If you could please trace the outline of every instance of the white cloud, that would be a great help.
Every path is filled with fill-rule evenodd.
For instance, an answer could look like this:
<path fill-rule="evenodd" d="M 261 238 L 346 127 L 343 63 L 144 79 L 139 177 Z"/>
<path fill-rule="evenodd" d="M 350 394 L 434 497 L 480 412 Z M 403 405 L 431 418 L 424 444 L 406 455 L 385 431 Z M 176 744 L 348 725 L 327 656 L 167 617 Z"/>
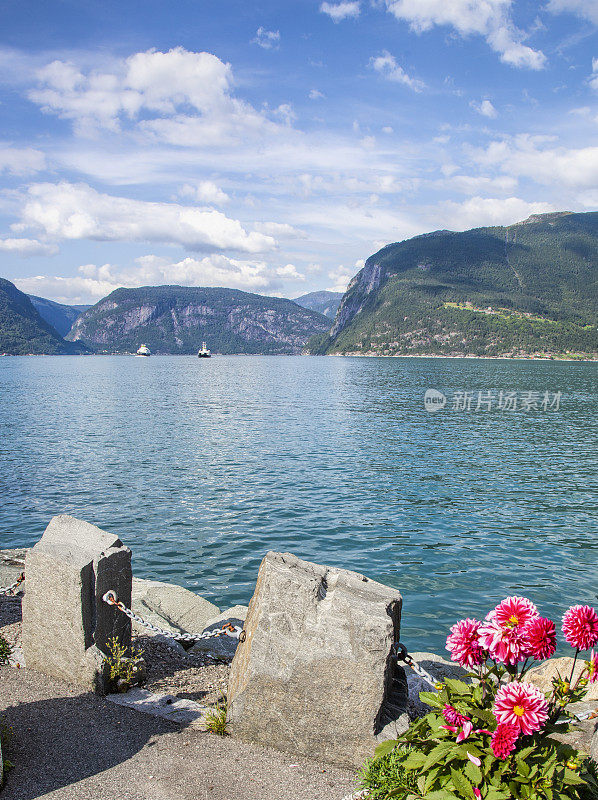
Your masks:
<path fill-rule="evenodd" d="M 568 12 L 589 20 L 598 25 L 598 0 L 549 0 L 546 9 L 555 14 L 564 12 Z"/>
<path fill-rule="evenodd" d="M 475 196 L 461 203 L 450 201 L 440 204 L 433 213 L 432 217 L 437 225 L 455 230 L 466 230 L 474 227 L 498 225 L 508 225 L 519 222 L 536 213 L 542 213 L 557 210 L 554 205 L 544 201 L 534 202 L 528 202 L 517 197 L 501 198 L 484 198 Z"/>
<path fill-rule="evenodd" d="M 205 210 L 173 203 L 149 202 L 102 194 L 85 184 L 72 184 L 64 182 L 58 184 L 38 183 L 29 188 L 21 214 L 20 231 L 23 227 L 41 230 L 52 239 L 90 239 L 100 241 L 148 241 L 178 244 L 192 250 L 206 251 L 233 250 L 250 253 L 256 253 L 273 249 L 277 244 L 272 237 L 256 232 L 246 232 L 240 223 L 215 210 Z"/>
<path fill-rule="evenodd" d="M 333 282 L 331 286 L 327 287 L 327 291 L 340 292 L 345 292 L 348 285 L 353 277 L 360 268 L 356 270 L 339 265 L 339 267 L 328 272 L 328 276 Z"/>
<path fill-rule="evenodd" d="M 295 280 L 298 281 L 305 281 L 305 276 L 297 271 L 296 267 L 292 264 L 288 264 L 276 268 L 276 275 L 282 278 Z"/>
<path fill-rule="evenodd" d="M 5 238 L 0 240 L 0 252 L 14 254 L 23 257 L 28 257 L 42 255 L 54 255 L 59 252 L 57 245 L 43 243 L 35 239 L 21 238 Z"/>
<path fill-rule="evenodd" d="M 592 58 L 592 74 L 589 76 L 588 81 L 589 85 L 594 89 L 598 90 L 598 58 Z"/>
<path fill-rule="evenodd" d="M 470 150 L 472 160 L 485 167 L 492 166 L 500 168 L 507 175 L 531 178 L 536 183 L 558 188 L 567 187 L 583 189 L 592 188 L 598 183 L 598 147 L 572 148 L 546 146 L 552 143 L 550 137 L 532 137 L 525 135 L 520 135 L 511 140 L 498 141 L 492 142 L 486 149 Z"/>
<path fill-rule="evenodd" d="M 485 176 L 470 176 L 462 174 L 453 174 L 442 183 L 442 188 L 450 188 L 458 191 L 464 194 L 474 195 L 480 192 L 490 192 L 498 190 L 502 192 L 511 192 L 516 188 L 518 183 L 517 178 L 505 175 L 492 178 Z"/>
<path fill-rule="evenodd" d="M 118 133 L 124 125 L 137 122 L 139 129 L 152 138 L 180 145 L 221 145 L 225 142 L 241 141 L 253 133 L 274 127 L 265 114 L 231 95 L 233 78 L 231 66 L 208 52 L 191 52 L 178 46 L 165 53 L 153 50 L 137 53 L 115 64 L 112 71 L 89 70 L 85 72 L 69 62 L 57 60 L 37 71 L 38 88 L 29 91 L 28 98 L 41 106 L 42 110 L 73 121 L 76 133 L 88 136 L 96 134 L 101 127 Z"/>
<path fill-rule="evenodd" d="M 189 257 L 176 261 L 153 255 L 147 255 L 136 259 L 134 265 L 128 268 L 122 268 L 109 264 L 100 265 L 88 264 L 80 266 L 77 275 L 71 277 L 55 276 L 38 276 L 13 280 L 22 291 L 69 303 L 97 301 L 119 287 L 132 288 L 144 285 L 155 285 L 172 284 L 188 286 L 219 287 L 223 286 L 257 293 L 280 294 L 280 290 L 288 281 L 301 282 L 306 279 L 291 263 L 273 268 L 263 261 L 234 259 L 218 254 L 213 254 L 200 259 Z"/>
<path fill-rule="evenodd" d="M 181 187 L 179 194 L 182 197 L 192 198 L 200 203 L 211 205 L 224 205 L 230 201 L 230 197 L 214 183 L 210 181 L 202 181 L 195 185 L 186 184 Z"/>
<path fill-rule="evenodd" d="M 470 101 L 470 106 L 480 114 L 483 116 L 494 119 L 498 116 L 498 112 L 490 100 L 484 99 L 481 103 L 477 103 L 474 101 Z"/>
<path fill-rule="evenodd" d="M 414 31 L 421 33 L 429 30 L 435 26 L 451 26 L 463 37 L 476 34 L 484 37 L 491 48 L 499 53 L 502 61 L 515 67 L 523 67 L 537 70 L 543 68 L 546 62 L 544 54 L 523 44 L 524 34 L 514 24 L 510 15 L 512 0 L 431 0 L 384 0 L 387 8 L 398 20 L 406 21 Z"/>
<path fill-rule="evenodd" d="M 369 66 L 391 81 L 402 84 L 417 92 L 421 92 L 425 85 L 422 81 L 410 77 L 396 61 L 396 60 L 388 51 L 384 51 L 381 55 L 370 59 Z"/>
<path fill-rule="evenodd" d="M 260 26 L 256 33 L 256 37 L 251 41 L 266 50 L 274 49 L 278 49 L 280 44 L 280 31 L 270 31 Z"/>
<path fill-rule="evenodd" d="M 309 95 L 309 99 L 314 100 L 321 99 L 325 98 L 325 96 L 322 92 L 315 88 L 310 90 Z"/>
<path fill-rule="evenodd" d="M 337 3 L 322 2 L 320 6 L 320 11 L 330 16 L 333 21 L 337 23 L 346 18 L 357 18 L 360 14 L 360 4 L 359 0 L 353 1 L 345 1 Z"/>
<path fill-rule="evenodd" d="M 307 238 L 307 234 L 303 231 L 297 229 L 291 225 L 286 223 L 266 222 L 256 222 L 253 227 L 257 231 L 275 237 L 297 239 L 303 239 Z"/>
<path fill-rule="evenodd" d="M 43 153 L 32 148 L 16 148 L 9 145 L 2 145 L 0 142 L 0 174 L 4 172 L 15 176 L 30 175 L 45 169 L 45 157 Z"/>

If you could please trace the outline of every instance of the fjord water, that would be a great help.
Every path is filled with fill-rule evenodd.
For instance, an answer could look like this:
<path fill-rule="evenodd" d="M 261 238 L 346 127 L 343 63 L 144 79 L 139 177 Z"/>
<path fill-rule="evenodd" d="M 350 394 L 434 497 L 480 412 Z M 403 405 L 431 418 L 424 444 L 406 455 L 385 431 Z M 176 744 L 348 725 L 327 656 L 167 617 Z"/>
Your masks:
<path fill-rule="evenodd" d="M 596 364 L 555 362 L 309 357 L 158 357 L 96 356 L 0 358 L 0 547 L 33 545 L 54 513 L 70 513 L 118 534 L 132 549 L 135 574 L 182 584 L 224 607 L 250 600 L 261 557 L 270 549 L 293 552 L 302 558 L 352 569 L 400 589 L 404 598 L 402 639 L 410 649 L 442 650 L 448 627 L 459 617 L 482 615 L 506 594 L 529 594 L 544 614 L 559 618 L 569 603 L 596 602 L 598 564 L 597 503 L 598 380 Z M 422 397 L 428 387 L 446 391 L 517 391 L 562 392 L 559 410 L 503 411 L 452 411 L 450 402 L 436 414 L 425 411 Z"/>

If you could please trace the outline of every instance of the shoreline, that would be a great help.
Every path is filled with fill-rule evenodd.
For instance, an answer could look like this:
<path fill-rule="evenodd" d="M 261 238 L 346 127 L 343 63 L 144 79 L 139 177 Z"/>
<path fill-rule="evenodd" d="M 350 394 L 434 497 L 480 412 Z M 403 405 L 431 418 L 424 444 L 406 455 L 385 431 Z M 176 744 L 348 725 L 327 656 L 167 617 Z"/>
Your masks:
<path fill-rule="evenodd" d="M 429 359 L 471 360 L 537 361 L 548 362 L 583 363 L 598 363 L 598 354 L 581 358 L 560 356 L 520 355 L 501 355 L 491 356 L 470 354 L 466 355 L 428 354 L 415 353 L 385 354 L 369 352 L 363 353 L 351 352 L 349 353 L 331 353 L 323 354 L 301 353 L 281 353 L 277 354 L 257 353 L 243 353 L 213 354 L 216 358 L 225 357 L 292 357 L 299 356 L 303 357 L 372 358 L 406 358 Z M 29 353 L 25 354 L 0 353 L 0 357 L 14 358 L 51 357 L 84 357 L 119 356 L 126 357 L 135 356 L 134 353 L 112 352 L 114 353 L 44 354 Z M 197 357 L 192 353 L 153 353 L 152 357 Z"/>

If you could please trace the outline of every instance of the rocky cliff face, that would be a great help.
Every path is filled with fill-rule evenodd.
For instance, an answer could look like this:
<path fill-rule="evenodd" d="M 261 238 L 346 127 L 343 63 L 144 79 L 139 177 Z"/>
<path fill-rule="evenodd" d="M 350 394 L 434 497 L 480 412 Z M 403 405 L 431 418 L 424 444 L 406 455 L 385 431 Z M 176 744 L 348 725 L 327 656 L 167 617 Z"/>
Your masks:
<path fill-rule="evenodd" d="M 365 266 L 352 280 L 342 300 L 329 336 L 314 337 L 310 344 L 311 352 L 395 355 L 426 354 L 462 356 L 574 355 L 595 357 L 598 352 L 598 308 L 596 290 L 598 255 L 598 212 L 535 214 L 524 222 L 505 227 L 480 228 L 462 232 L 438 231 L 386 246 L 367 260 Z"/>
<path fill-rule="evenodd" d="M 288 354 L 301 352 L 310 336 L 329 330 L 330 321 L 322 315 L 299 306 L 292 301 L 256 295 L 229 289 L 209 289 L 190 287 L 167 286 L 117 290 L 76 319 L 68 338 L 84 342 L 95 349 L 113 352 L 129 352 L 137 349 L 141 343 L 147 344 L 154 353 L 196 353 L 205 339 L 209 348 L 218 353 L 245 353 Z"/>

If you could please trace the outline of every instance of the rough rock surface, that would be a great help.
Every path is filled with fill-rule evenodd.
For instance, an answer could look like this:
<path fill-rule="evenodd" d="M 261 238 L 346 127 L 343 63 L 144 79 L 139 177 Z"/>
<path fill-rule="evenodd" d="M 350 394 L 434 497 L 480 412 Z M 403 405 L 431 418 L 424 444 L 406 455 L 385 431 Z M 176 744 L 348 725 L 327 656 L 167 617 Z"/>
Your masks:
<path fill-rule="evenodd" d="M 426 652 L 412 652 L 411 657 L 438 682 L 446 678 L 464 679 L 468 671 L 455 663 L 435 654 Z M 408 713 L 411 721 L 424 715 L 432 709 L 418 698 L 421 691 L 430 691 L 430 684 L 405 664 L 405 670 L 408 689 Z"/>
<path fill-rule="evenodd" d="M 557 674 L 568 679 L 571 674 L 574 659 L 571 657 L 561 657 L 559 658 L 552 658 L 528 671 L 526 679 L 533 683 L 544 692 L 552 691 L 552 680 Z M 598 681 L 587 686 L 587 693 L 584 699 L 587 701 L 598 701 Z M 574 683 L 585 666 L 582 655 L 578 659 L 573 675 Z"/>
<path fill-rule="evenodd" d="M 9 549 L 0 551 L 0 588 L 6 587 L 15 582 L 24 568 L 27 549 Z M 20 589 L 23 590 L 23 584 Z"/>
<path fill-rule="evenodd" d="M 163 582 L 139 579 L 135 578 L 133 584 L 133 609 L 142 617 L 159 626 L 174 633 L 201 633 L 209 622 L 220 613 L 220 609 L 209 601 L 190 591 L 180 586 Z"/>
<path fill-rule="evenodd" d="M 193 654 L 200 654 L 204 653 L 215 658 L 229 661 L 233 659 L 239 643 L 238 639 L 226 635 L 198 641 L 192 648 L 188 651 Z M 243 627 L 245 622 L 248 611 L 248 606 L 237 605 L 223 612 L 211 620 L 206 624 L 203 632 L 219 628 L 226 623 L 230 623 L 236 626 Z"/>
<path fill-rule="evenodd" d="M 103 690 L 102 664 L 109 637 L 116 637 L 126 646 L 130 643 L 131 629 L 129 620 L 119 611 L 103 602 L 102 596 L 112 588 L 126 605 L 130 605 L 131 589 L 131 552 L 115 535 L 104 532 L 95 526 L 67 515 L 59 515 L 52 519 L 39 542 L 27 553 L 25 569 L 27 588 L 23 603 L 22 646 L 27 668 L 75 683 L 87 689 Z"/>
<path fill-rule="evenodd" d="M 228 691 L 230 729 L 233 735 L 295 753 L 309 755 L 322 761 L 356 767 L 373 754 L 377 734 L 383 726 L 383 705 L 389 698 L 396 669 L 390 654 L 392 643 L 398 639 L 402 599 L 399 592 L 356 573 L 303 561 L 292 555 L 269 552 L 262 562 L 245 626 L 246 638 L 238 647 L 231 669 Z"/>

